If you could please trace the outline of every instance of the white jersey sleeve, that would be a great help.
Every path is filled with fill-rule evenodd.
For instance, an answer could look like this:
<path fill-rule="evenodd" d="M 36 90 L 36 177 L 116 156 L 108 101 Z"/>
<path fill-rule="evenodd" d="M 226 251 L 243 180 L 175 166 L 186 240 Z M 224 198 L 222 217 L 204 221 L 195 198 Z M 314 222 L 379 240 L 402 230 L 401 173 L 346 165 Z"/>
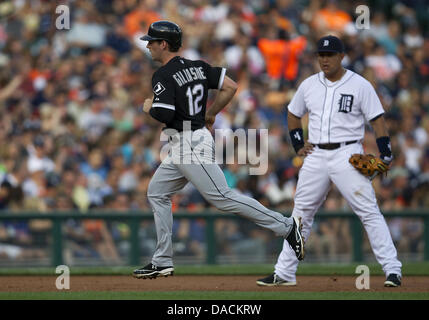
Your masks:
<path fill-rule="evenodd" d="M 361 109 L 364 116 L 367 121 L 371 120 L 377 116 L 385 112 L 378 96 L 375 90 L 372 85 L 369 81 L 365 81 L 363 86 L 361 88 L 360 92 Z"/>
<path fill-rule="evenodd" d="M 288 111 L 290 112 L 299 118 L 300 118 L 306 114 L 308 110 L 307 109 L 304 97 L 305 92 L 305 88 L 307 81 L 304 80 L 300 85 L 297 90 L 293 97 L 288 106 Z"/>

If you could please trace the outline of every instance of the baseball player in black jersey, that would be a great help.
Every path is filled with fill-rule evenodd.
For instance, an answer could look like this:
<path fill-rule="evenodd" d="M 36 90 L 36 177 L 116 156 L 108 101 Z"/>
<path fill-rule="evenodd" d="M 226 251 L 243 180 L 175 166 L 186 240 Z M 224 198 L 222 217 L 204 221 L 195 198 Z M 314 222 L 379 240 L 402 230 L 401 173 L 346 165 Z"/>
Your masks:
<path fill-rule="evenodd" d="M 169 154 L 162 162 L 154 174 L 149 184 L 147 197 L 154 214 L 157 236 L 157 245 L 151 263 L 142 268 L 134 270 L 133 275 L 137 278 L 153 278 L 172 275 L 174 271 L 173 265 L 172 232 L 173 219 L 171 208 L 171 196 L 183 188 L 188 182 L 192 182 L 206 200 L 220 210 L 240 215 L 253 221 L 258 225 L 273 231 L 276 235 L 284 237 L 295 252 L 298 259 L 302 260 L 304 256 L 304 245 L 301 234 L 301 221 L 297 218 L 288 218 L 277 212 L 269 210 L 255 200 L 232 191 L 228 186 L 221 168 L 215 163 L 213 138 L 209 130 L 213 124 L 216 116 L 232 99 L 237 89 L 236 83 L 226 75 L 225 68 L 211 66 L 203 61 L 193 61 L 182 58 L 177 53 L 181 45 L 182 32 L 179 26 L 169 21 L 157 21 L 150 26 L 147 34 L 140 39 L 148 41 L 147 45 L 153 60 L 163 64 L 154 74 L 152 80 L 153 98 L 145 100 L 143 110 L 157 120 L 165 124 L 164 131 L 169 138 Z M 207 113 L 206 106 L 209 89 L 218 89 L 217 96 Z"/>

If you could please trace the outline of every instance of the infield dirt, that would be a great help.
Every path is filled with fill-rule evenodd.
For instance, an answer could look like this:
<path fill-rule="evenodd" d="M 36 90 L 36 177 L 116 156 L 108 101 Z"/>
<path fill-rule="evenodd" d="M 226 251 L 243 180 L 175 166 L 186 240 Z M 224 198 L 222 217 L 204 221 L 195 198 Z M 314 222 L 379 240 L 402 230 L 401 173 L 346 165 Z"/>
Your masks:
<path fill-rule="evenodd" d="M 261 287 L 256 285 L 256 281 L 261 276 L 174 276 L 149 280 L 136 279 L 131 276 L 70 276 L 70 291 L 189 291 L 279 291 L 314 292 L 359 291 L 355 286 L 356 277 L 346 276 L 297 276 L 297 286 L 291 287 L 282 286 L 278 287 Z M 56 276 L 0 276 L 0 292 L 43 292 L 56 291 L 55 282 Z M 385 288 L 383 285 L 385 278 L 380 276 L 371 276 L 369 292 L 429 292 L 429 277 L 423 276 L 407 277 L 403 279 L 403 286 L 398 288 Z"/>

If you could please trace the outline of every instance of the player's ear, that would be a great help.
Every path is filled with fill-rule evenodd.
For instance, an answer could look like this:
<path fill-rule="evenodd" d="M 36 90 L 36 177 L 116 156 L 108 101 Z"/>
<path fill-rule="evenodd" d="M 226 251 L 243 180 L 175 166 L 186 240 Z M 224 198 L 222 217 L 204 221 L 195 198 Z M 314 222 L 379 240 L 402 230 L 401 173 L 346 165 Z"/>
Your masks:
<path fill-rule="evenodd" d="M 168 50 L 169 48 L 168 42 L 164 40 L 163 41 L 162 39 L 161 44 L 162 49 L 164 49 Z"/>

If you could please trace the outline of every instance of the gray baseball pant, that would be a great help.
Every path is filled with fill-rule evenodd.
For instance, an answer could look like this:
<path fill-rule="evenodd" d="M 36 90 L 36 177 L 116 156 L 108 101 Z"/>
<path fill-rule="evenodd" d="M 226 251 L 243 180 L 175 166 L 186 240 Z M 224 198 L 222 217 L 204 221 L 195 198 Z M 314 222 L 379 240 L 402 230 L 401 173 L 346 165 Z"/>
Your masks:
<path fill-rule="evenodd" d="M 218 164 L 214 163 L 214 153 L 202 154 L 194 142 L 198 141 L 199 146 L 207 147 L 205 150 L 214 150 L 214 141 L 209 131 L 205 127 L 191 133 L 180 132 L 168 140 L 171 148 L 168 156 L 164 159 L 154 174 L 149 184 L 148 191 L 148 199 L 154 215 L 157 237 L 157 244 L 155 252 L 152 258 L 152 264 L 159 266 L 173 266 L 172 232 L 173 220 L 171 205 L 171 196 L 182 189 L 188 182 L 192 182 L 205 199 L 219 210 L 240 215 L 253 221 L 258 225 L 272 231 L 278 236 L 287 237 L 292 228 L 293 220 L 277 212 L 268 209 L 255 200 L 231 190 L 227 184 L 224 174 Z M 190 148 L 182 148 L 187 145 Z"/>

